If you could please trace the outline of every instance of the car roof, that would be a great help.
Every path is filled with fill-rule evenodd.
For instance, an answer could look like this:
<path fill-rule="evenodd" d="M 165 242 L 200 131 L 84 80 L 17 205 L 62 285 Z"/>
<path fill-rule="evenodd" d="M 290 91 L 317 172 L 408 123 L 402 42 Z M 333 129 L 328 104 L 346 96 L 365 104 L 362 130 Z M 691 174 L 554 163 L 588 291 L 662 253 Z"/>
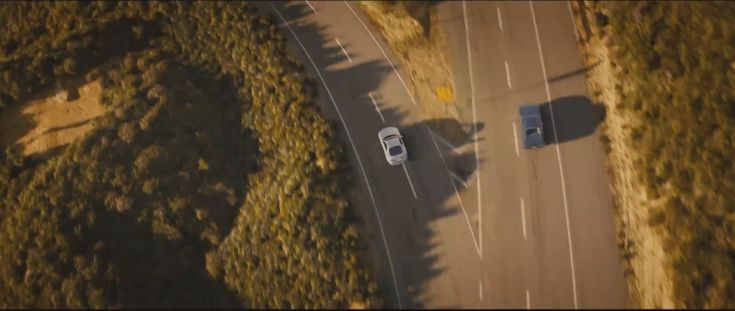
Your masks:
<path fill-rule="evenodd" d="M 540 118 L 537 116 L 530 116 L 523 119 L 525 120 L 524 124 L 525 128 L 540 128 Z"/>
<path fill-rule="evenodd" d="M 400 140 L 400 136 L 396 135 L 391 135 L 391 136 L 384 138 L 384 140 L 383 141 L 387 143 L 390 146 L 400 145 L 401 144 Z"/>
<path fill-rule="evenodd" d="M 536 105 L 526 105 L 520 107 L 519 110 L 523 123 L 523 127 L 527 129 L 530 128 L 541 128 L 541 119 L 540 106 Z"/>

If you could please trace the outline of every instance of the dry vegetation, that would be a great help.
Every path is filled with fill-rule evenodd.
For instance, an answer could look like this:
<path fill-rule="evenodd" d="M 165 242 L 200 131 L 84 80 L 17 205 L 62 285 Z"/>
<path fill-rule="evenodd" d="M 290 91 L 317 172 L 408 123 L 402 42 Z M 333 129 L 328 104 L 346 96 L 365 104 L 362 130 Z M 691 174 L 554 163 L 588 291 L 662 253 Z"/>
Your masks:
<path fill-rule="evenodd" d="M 32 140 L 59 129 L 55 144 L 70 142 L 85 123 L 93 127 L 50 158 L 29 158 L 8 147 L 0 156 L 0 308 L 346 308 L 350 306 L 380 307 L 376 286 L 360 252 L 361 244 L 355 228 L 356 218 L 346 197 L 348 179 L 345 155 L 334 137 L 334 129 L 313 104 L 316 93 L 299 63 L 285 53 L 285 44 L 272 19 L 246 2 L 71 2 L 30 2 L 0 4 L 0 19 L 9 26 L 0 35 L 0 111 L 31 111 L 31 120 L 13 124 L 32 131 L 26 136 L 17 132 L 7 141 L 30 145 Z M 81 88 L 79 101 L 34 100 L 50 87 L 82 80 L 97 82 Z"/>
<path fill-rule="evenodd" d="M 102 115 L 105 111 L 104 107 L 100 104 L 100 97 L 101 89 L 99 81 L 92 81 L 78 88 L 79 98 L 67 100 L 67 90 L 52 89 L 46 92 L 46 96 L 30 100 L 26 103 L 13 107 L 0 115 L 0 133 L 3 139 L 0 143 L 4 146 L 11 146 L 26 156 L 40 154 L 53 149 L 67 145 L 79 138 L 93 128 L 93 120 Z M 27 124 L 33 127 L 28 129 L 20 124 Z"/>
<path fill-rule="evenodd" d="M 617 210 L 618 243 L 623 256 L 628 284 L 634 299 L 634 304 L 644 308 L 673 307 L 670 297 L 671 290 L 670 279 L 663 268 L 664 256 L 660 235 L 649 226 L 647 220 L 651 202 L 647 200 L 645 192 L 640 191 L 644 184 L 636 177 L 634 161 L 639 154 L 630 145 L 625 129 L 630 127 L 636 117 L 617 108 L 620 98 L 614 87 L 617 85 L 616 70 L 611 67 L 608 48 L 604 38 L 600 37 L 597 27 L 591 24 L 589 36 L 584 43 L 585 61 L 589 69 L 587 73 L 588 87 L 595 96 L 595 101 L 606 104 L 606 117 L 603 124 L 603 138 L 606 142 L 608 166 L 612 174 Z M 584 29 L 581 23 L 577 24 L 578 29 Z"/>
<path fill-rule="evenodd" d="M 427 120 L 448 118 L 457 119 L 457 109 L 455 105 L 454 86 L 454 80 L 447 53 L 445 34 L 433 9 L 432 1 L 360 1 L 359 6 L 376 26 L 391 49 L 399 58 L 402 71 L 407 77 L 409 81 L 408 85 L 421 109 L 423 117 Z M 452 142 L 459 143 L 467 138 L 461 127 L 446 123 L 431 123 L 434 130 Z"/>
<path fill-rule="evenodd" d="M 588 72 L 588 84 L 598 101 L 606 104 L 607 112 L 603 138 L 607 144 L 609 165 L 613 176 L 618 208 L 618 222 L 621 251 L 628 265 L 630 286 L 640 308 L 731 308 L 735 306 L 735 209 L 731 194 L 735 189 L 735 169 L 732 162 L 735 145 L 735 69 L 732 65 L 735 60 L 735 28 L 731 22 L 735 15 L 734 7 L 724 3 L 658 2 L 593 3 L 574 2 L 587 65 L 600 63 Z"/>

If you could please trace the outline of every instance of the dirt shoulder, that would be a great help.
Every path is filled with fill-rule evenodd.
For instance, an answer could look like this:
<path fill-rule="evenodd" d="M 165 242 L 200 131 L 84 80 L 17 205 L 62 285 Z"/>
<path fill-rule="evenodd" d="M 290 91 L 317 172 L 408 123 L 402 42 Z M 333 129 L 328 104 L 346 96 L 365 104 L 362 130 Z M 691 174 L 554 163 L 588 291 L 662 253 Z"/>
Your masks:
<path fill-rule="evenodd" d="M 608 42 L 601 34 L 583 1 L 573 1 L 572 6 L 575 12 L 575 22 L 580 34 L 580 49 L 587 67 L 591 69 L 587 73 L 588 87 L 596 102 L 603 103 L 606 108 L 606 117 L 602 127 L 603 139 L 607 149 L 607 168 L 611 175 L 616 207 L 616 222 L 618 230 L 618 242 L 626 271 L 626 277 L 633 300 L 633 306 L 644 308 L 674 308 L 672 280 L 666 269 L 666 254 L 663 249 L 662 236 L 648 224 L 649 210 L 658 203 L 649 199 L 643 189 L 644 185 L 635 174 L 635 161 L 640 156 L 631 146 L 628 131 L 638 120 L 632 115 L 618 108 L 620 97 L 618 89 L 624 87 L 618 77 L 622 74 L 611 65 L 611 55 Z"/>
<path fill-rule="evenodd" d="M 31 99 L 25 104 L 14 106 L 0 114 L 0 143 L 4 146 L 13 147 L 27 156 L 39 154 L 68 144 L 81 137 L 93 127 L 92 121 L 104 113 L 105 109 L 100 103 L 101 86 L 100 81 L 96 80 L 68 90 L 56 88 L 45 91 L 41 95 Z"/>

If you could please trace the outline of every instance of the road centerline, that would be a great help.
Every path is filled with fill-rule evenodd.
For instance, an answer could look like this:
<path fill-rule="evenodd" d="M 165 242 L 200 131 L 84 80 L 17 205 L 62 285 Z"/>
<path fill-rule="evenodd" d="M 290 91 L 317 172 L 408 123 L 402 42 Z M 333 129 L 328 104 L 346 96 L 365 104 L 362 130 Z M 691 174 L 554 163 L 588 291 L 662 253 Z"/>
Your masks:
<path fill-rule="evenodd" d="M 539 55 L 541 63 L 542 71 L 546 94 L 549 105 L 549 109 L 551 116 L 552 126 L 559 169 L 562 189 L 562 195 L 564 208 L 568 242 L 572 280 L 572 285 L 575 310 L 578 309 L 577 289 L 573 251 L 573 247 L 572 243 L 567 198 L 563 167 L 560 154 L 559 141 L 555 121 L 548 82 L 539 34 L 532 1 L 529 0 L 529 4 L 531 12 Z"/>
<path fill-rule="evenodd" d="M 343 53 L 347 58 L 350 63 L 354 63 L 353 62 L 351 58 L 343 46 L 340 42 L 338 38 L 335 38 L 336 43 L 338 44 L 340 48 Z"/>
<path fill-rule="evenodd" d="M 528 289 L 526 289 L 526 309 L 530 309 L 531 308 L 530 297 L 530 293 Z"/>
<path fill-rule="evenodd" d="M 515 121 L 512 121 L 513 133 L 514 138 L 515 152 L 518 157 L 519 155 L 519 148 L 517 131 L 517 127 Z"/>
<path fill-rule="evenodd" d="M 498 18 L 498 21 L 499 27 L 502 33 L 504 31 L 503 26 L 501 11 L 499 7 L 496 7 L 497 14 Z"/>
<path fill-rule="evenodd" d="M 383 48 L 369 29 L 358 15 L 356 11 L 351 7 L 347 1 L 343 1 L 353 14 L 361 25 L 368 33 L 369 35 L 375 43 L 386 59 L 399 79 L 410 98 L 414 106 L 417 106 L 417 103 L 413 95 L 409 90 L 401 74 L 400 74 L 395 66 L 388 56 Z"/>
<path fill-rule="evenodd" d="M 385 123 L 385 121 L 381 111 L 378 106 L 371 92 L 368 93 L 370 99 L 374 106 L 376 111 L 379 115 L 381 119 L 382 122 Z"/>
<path fill-rule="evenodd" d="M 504 60 L 504 62 L 506 74 L 507 86 L 508 84 L 509 89 L 512 89 L 511 78 L 509 69 L 509 65 L 507 61 L 508 60 Z"/>
<path fill-rule="evenodd" d="M 354 154 L 355 154 L 357 160 L 363 176 L 373 208 L 376 214 L 381 235 L 388 260 L 399 309 L 402 308 L 400 293 L 391 256 L 379 211 L 376 205 L 374 196 L 365 170 L 345 121 L 327 84 L 320 71 L 303 44 L 287 21 L 275 7 L 272 4 L 271 7 L 283 22 L 298 44 L 309 61 L 312 65 L 327 92 L 328 96 L 334 107 L 346 133 Z"/>
<path fill-rule="evenodd" d="M 525 214 L 525 206 L 523 198 L 520 198 L 520 204 L 522 223 L 522 230 L 524 239 L 527 239 L 526 223 Z"/>
<path fill-rule="evenodd" d="M 483 283 L 481 278 L 479 281 L 479 297 L 480 301 L 484 301 L 483 292 Z"/>
<path fill-rule="evenodd" d="M 406 167 L 405 163 L 402 163 L 403 170 L 406 176 L 410 187 L 412 192 L 415 199 L 417 199 L 417 195 L 414 187 L 409 174 Z"/>

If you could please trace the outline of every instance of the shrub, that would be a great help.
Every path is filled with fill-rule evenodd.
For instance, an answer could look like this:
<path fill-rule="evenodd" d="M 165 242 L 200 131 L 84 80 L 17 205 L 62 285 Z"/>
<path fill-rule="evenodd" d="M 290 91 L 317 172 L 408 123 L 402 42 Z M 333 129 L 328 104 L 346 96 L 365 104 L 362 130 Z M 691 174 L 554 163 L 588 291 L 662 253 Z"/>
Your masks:
<path fill-rule="evenodd" d="M 70 2 L 23 2 L 0 6 L 0 20 L 6 21 L 10 31 L 0 33 L 0 45 L 11 55 L 0 63 L 0 95 L 7 94 L 14 104 L 66 75 L 85 75 L 96 68 L 103 85 L 102 103 L 113 111 L 102 118 L 99 126 L 49 161 L 30 168 L 13 154 L 5 155 L 0 177 L 0 308 L 142 308 L 301 307 L 344 308 L 355 300 L 376 307 L 376 287 L 363 262 L 356 257 L 358 238 L 349 222 L 344 190 L 340 148 L 334 148 L 333 130 L 313 106 L 309 94 L 315 92 L 293 59 L 286 55 L 284 40 L 272 21 L 248 3 Z"/>
<path fill-rule="evenodd" d="M 735 173 L 732 162 L 734 157 L 735 117 L 732 113 L 735 100 L 735 72 L 726 69 L 735 57 L 735 26 L 731 22 L 735 16 L 735 7 L 724 3 L 645 1 L 646 2 L 596 3 L 598 24 L 608 24 L 607 33 L 618 52 L 614 54 L 615 62 L 625 65 L 626 73 L 619 78 L 633 87 L 619 90 L 626 110 L 645 121 L 631 129 L 632 143 L 642 156 L 637 164 L 639 176 L 654 199 L 663 198 L 668 203 L 650 213 L 649 223 L 663 232 L 669 255 L 668 268 L 673 279 L 677 306 L 689 308 L 735 308 L 735 238 L 729 231 L 730 219 L 735 217 L 735 205 L 729 195 L 735 191 Z"/>

